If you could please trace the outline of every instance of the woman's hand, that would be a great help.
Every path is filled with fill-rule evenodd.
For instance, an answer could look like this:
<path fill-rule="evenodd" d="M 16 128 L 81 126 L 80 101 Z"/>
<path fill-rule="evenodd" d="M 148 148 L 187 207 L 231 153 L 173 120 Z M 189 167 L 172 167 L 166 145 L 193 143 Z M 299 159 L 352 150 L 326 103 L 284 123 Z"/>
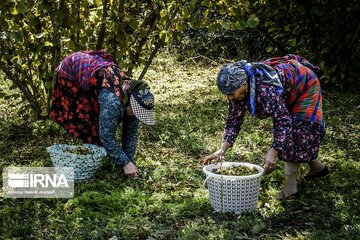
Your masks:
<path fill-rule="evenodd" d="M 265 157 L 265 165 L 264 172 L 265 174 L 269 174 L 275 169 L 277 161 L 278 153 L 275 149 L 271 148 L 267 153 Z"/>
<path fill-rule="evenodd" d="M 139 175 L 139 171 L 133 162 L 129 161 L 131 162 L 129 162 L 125 165 L 123 167 L 124 174 L 132 178 L 137 178 Z"/>
<path fill-rule="evenodd" d="M 213 153 L 205 157 L 202 161 L 203 164 L 208 164 L 212 162 L 216 163 L 220 161 L 224 155 L 225 151 L 221 148 L 220 149 Z"/>
<path fill-rule="evenodd" d="M 228 148 L 230 148 L 231 145 L 227 142 L 225 142 L 227 141 L 223 142 L 220 148 L 220 149 L 213 153 L 205 157 L 201 162 L 203 164 L 207 164 L 212 162 L 216 163 L 220 161 L 223 157 Z"/>

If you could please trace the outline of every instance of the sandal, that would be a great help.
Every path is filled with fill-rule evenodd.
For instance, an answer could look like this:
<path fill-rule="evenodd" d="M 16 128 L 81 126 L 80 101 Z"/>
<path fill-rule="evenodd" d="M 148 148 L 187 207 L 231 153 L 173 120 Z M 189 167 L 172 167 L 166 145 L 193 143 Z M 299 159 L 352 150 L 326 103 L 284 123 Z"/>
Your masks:
<path fill-rule="evenodd" d="M 316 173 L 309 175 L 309 174 L 304 177 L 305 180 L 311 180 L 321 177 L 323 177 L 329 174 L 329 169 L 325 166 L 322 170 Z"/>

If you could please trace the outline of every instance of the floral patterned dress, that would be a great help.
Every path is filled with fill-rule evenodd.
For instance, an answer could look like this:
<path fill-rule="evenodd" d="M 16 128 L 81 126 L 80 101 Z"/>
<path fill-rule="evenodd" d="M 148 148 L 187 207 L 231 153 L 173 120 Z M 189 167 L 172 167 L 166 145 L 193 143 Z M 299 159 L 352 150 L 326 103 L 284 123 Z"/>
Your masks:
<path fill-rule="evenodd" d="M 280 96 L 274 86 L 266 84 L 258 84 L 256 87 L 256 111 L 255 116 L 261 119 L 269 117 L 273 118 L 273 130 L 274 140 L 271 147 L 278 151 L 280 160 L 295 162 L 307 162 L 317 158 L 321 141 L 325 135 L 325 128 L 322 115 L 322 103 L 321 90 L 319 80 L 312 70 L 304 65 L 302 61 L 307 61 L 294 57 L 294 59 L 270 59 L 263 62 L 273 67 L 277 71 L 284 89 Z M 241 101 L 236 101 L 232 100 L 228 102 L 229 111 L 224 132 L 224 141 L 233 144 L 240 130 L 245 112 L 250 109 L 249 98 Z"/>

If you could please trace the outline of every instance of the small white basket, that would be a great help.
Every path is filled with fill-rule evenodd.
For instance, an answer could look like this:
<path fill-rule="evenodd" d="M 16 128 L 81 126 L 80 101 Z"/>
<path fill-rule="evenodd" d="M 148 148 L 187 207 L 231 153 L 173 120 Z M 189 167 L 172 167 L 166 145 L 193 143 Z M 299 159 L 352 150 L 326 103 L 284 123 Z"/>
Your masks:
<path fill-rule="evenodd" d="M 215 211 L 224 212 L 232 212 L 239 215 L 241 212 L 256 209 L 259 195 L 261 176 L 263 175 L 264 169 L 257 165 L 249 163 L 239 162 L 223 162 L 221 163 L 208 165 L 203 167 L 203 171 L 206 175 L 206 179 L 204 183 L 207 187 L 209 191 L 210 203 Z M 225 168 L 233 166 L 241 166 L 239 165 L 247 167 L 255 167 L 259 172 L 255 174 L 242 176 L 222 175 L 211 172 L 217 168 Z"/>
<path fill-rule="evenodd" d="M 72 167 L 74 170 L 74 180 L 78 182 L 83 181 L 89 178 L 93 177 L 96 171 L 101 165 L 103 157 L 106 156 L 106 152 L 104 148 L 93 144 L 83 144 L 82 146 L 90 151 L 92 153 L 86 155 L 66 152 L 66 149 L 74 149 L 80 145 L 57 144 L 47 147 L 47 152 L 50 153 L 50 158 L 56 170 L 58 166 L 59 167 Z"/>

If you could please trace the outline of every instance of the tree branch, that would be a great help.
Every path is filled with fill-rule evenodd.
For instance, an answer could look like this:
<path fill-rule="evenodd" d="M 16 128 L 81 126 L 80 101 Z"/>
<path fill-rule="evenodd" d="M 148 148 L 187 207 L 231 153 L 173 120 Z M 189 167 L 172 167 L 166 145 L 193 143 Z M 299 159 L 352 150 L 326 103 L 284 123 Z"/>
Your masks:
<path fill-rule="evenodd" d="M 144 68 L 141 73 L 138 79 L 138 80 L 142 80 L 146 73 L 153 59 L 160 48 L 162 44 L 162 41 L 159 39 L 158 38 L 155 44 L 155 47 L 151 53 L 149 57 L 149 58 L 145 64 Z M 201 4 L 203 0 L 198 0 L 194 5 L 194 9 L 191 13 L 192 15 L 196 13 Z M 178 9 L 174 9 L 170 19 L 173 19 L 176 15 L 178 11 Z M 171 24 L 170 20 L 169 22 L 167 22 L 165 29 L 167 30 L 170 28 Z"/>
<path fill-rule="evenodd" d="M 155 47 L 151 53 L 149 57 L 149 58 L 145 64 L 144 68 L 141 73 L 138 79 L 138 80 L 142 80 L 146 73 L 149 67 L 150 66 L 153 59 L 156 55 L 161 46 L 161 40 L 158 40 L 156 44 L 155 43 Z"/>
<path fill-rule="evenodd" d="M 106 23 L 106 19 L 108 15 L 107 4 L 108 6 L 108 0 L 103 0 L 103 11 L 102 20 L 97 42 L 96 47 L 97 50 L 101 50 L 103 47 L 105 35 L 106 26 L 105 28 Z"/>
<path fill-rule="evenodd" d="M 21 91 L 24 95 L 25 97 L 28 101 L 31 107 L 34 111 L 35 112 L 35 116 L 37 119 L 40 118 L 41 109 L 35 99 L 28 87 L 24 84 L 23 84 L 21 80 L 20 80 L 6 67 L 4 63 L 0 63 L 0 68 L 6 75 Z"/>
<path fill-rule="evenodd" d="M 151 53 L 149 57 L 149 58 L 145 64 L 144 68 L 141 73 L 138 79 L 138 80 L 142 80 L 146 73 L 153 59 L 156 55 L 156 54 L 160 48 L 162 44 L 162 42 L 159 37 L 158 38 L 155 44 L 155 47 Z M 171 15 L 170 19 L 173 19 L 176 15 L 178 11 L 178 9 L 174 9 Z M 168 21 L 165 27 L 166 30 L 170 30 L 169 29 L 171 25 L 171 23 L 172 22 Z"/>
<path fill-rule="evenodd" d="M 59 27 L 56 22 L 54 18 L 55 16 L 53 8 L 49 8 L 51 9 L 49 13 L 50 17 L 50 19 L 53 29 L 53 35 L 52 39 L 53 45 L 53 60 L 51 64 L 51 70 L 53 74 L 51 91 L 49 92 L 47 102 L 47 109 L 49 113 L 51 101 L 53 93 L 57 79 L 55 72 L 57 66 L 60 62 L 61 49 L 60 42 L 60 36 Z M 61 0 L 59 5 L 59 9 L 63 9 L 65 6 L 65 0 Z"/>
<path fill-rule="evenodd" d="M 148 26 L 149 26 L 149 30 L 146 36 L 143 37 L 139 42 L 138 46 L 137 46 L 135 54 L 132 59 L 132 66 L 128 69 L 127 73 L 130 77 L 132 74 L 132 73 L 134 66 L 138 61 L 139 60 L 142 47 L 143 47 L 148 39 L 149 35 L 150 35 L 151 31 L 150 31 L 155 23 L 155 22 L 157 18 L 157 9 L 155 9 L 143 22 L 140 28 L 144 28 Z"/>
<path fill-rule="evenodd" d="M 116 29 L 116 34 L 112 34 L 114 35 L 111 42 L 112 42 L 112 50 L 113 50 L 112 54 L 116 57 L 117 53 L 118 43 L 117 37 L 121 31 L 121 23 L 123 22 L 124 10 L 124 4 L 125 0 L 119 0 L 118 9 L 118 23 Z"/>

